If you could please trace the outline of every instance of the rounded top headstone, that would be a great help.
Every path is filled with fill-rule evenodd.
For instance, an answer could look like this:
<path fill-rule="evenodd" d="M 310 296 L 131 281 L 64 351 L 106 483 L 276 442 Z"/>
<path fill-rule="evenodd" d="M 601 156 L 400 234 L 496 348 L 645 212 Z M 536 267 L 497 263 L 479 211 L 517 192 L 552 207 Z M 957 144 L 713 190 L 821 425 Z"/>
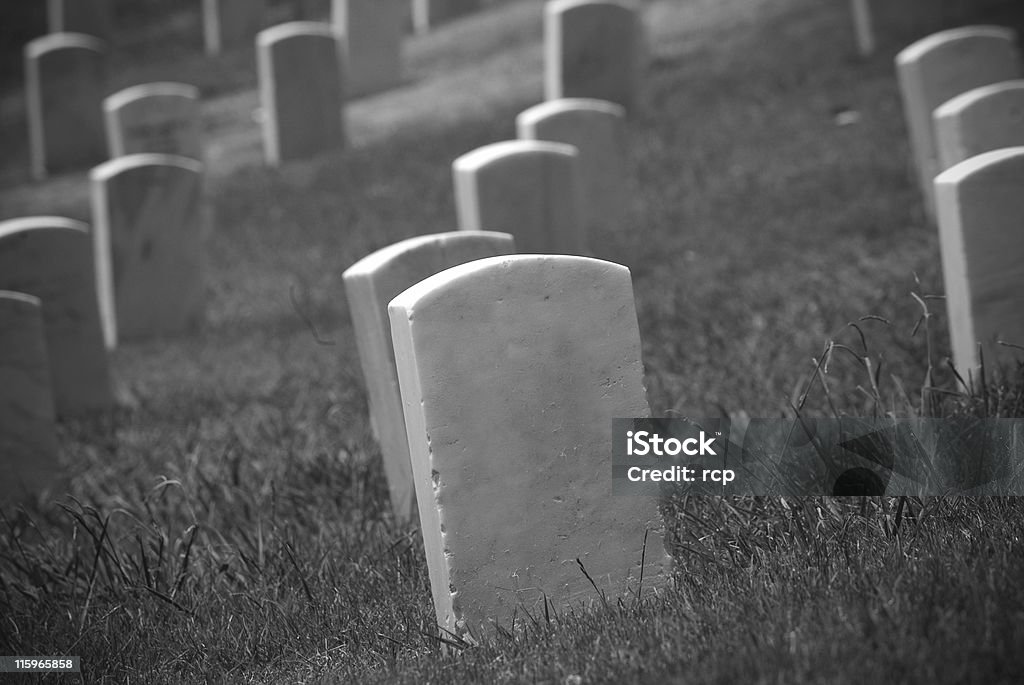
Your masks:
<path fill-rule="evenodd" d="M 200 93 L 198 87 L 190 84 L 175 82 L 152 82 L 128 87 L 114 93 L 105 98 L 104 104 L 107 109 L 118 109 L 140 99 L 155 96 L 173 96 L 199 100 Z"/>
<path fill-rule="evenodd" d="M 51 51 L 67 48 L 77 48 L 90 50 L 99 53 L 105 52 L 107 46 L 105 42 L 99 38 L 86 34 L 66 32 L 52 33 L 35 39 L 27 43 L 24 48 L 25 58 L 37 58 Z"/>
<path fill-rule="evenodd" d="M 8 236 L 22 231 L 46 228 L 59 228 L 89 233 L 89 225 L 84 222 L 64 217 L 52 216 L 29 216 L 0 221 L 0 238 Z"/>
<path fill-rule="evenodd" d="M 981 173 L 986 176 L 1001 173 L 1007 166 L 1014 168 L 1020 164 L 1024 170 L 1024 146 L 1017 146 L 995 150 L 980 154 L 963 161 L 955 165 L 936 176 L 935 181 L 936 185 L 956 185 L 961 183 L 966 179 Z"/>
<path fill-rule="evenodd" d="M 934 33 L 911 44 L 898 53 L 896 57 L 897 65 L 918 60 L 923 55 L 943 44 L 971 38 L 993 38 L 1014 41 L 1017 37 L 1013 30 L 1005 27 L 990 25 L 977 25 L 960 27 Z"/>
<path fill-rule="evenodd" d="M 331 24 L 323 22 L 303 21 L 293 21 L 277 25 L 263 30 L 258 33 L 256 39 L 258 46 L 267 46 L 282 40 L 297 37 L 316 36 L 328 38 L 337 38 L 337 34 Z"/>
<path fill-rule="evenodd" d="M 547 141 L 525 140 L 511 140 L 498 142 L 486 145 L 466 153 L 454 160 L 453 165 L 456 170 L 471 170 L 480 168 L 499 160 L 520 155 L 542 153 L 573 157 L 578 157 L 578 151 L 575 146 Z"/>
<path fill-rule="evenodd" d="M 203 170 L 203 164 L 197 160 L 183 156 L 161 153 L 138 153 L 117 158 L 99 165 L 90 170 L 89 175 L 92 181 L 103 181 L 118 175 L 128 170 L 150 166 L 173 166 L 200 174 Z"/>
<path fill-rule="evenodd" d="M 935 109 L 934 116 L 940 118 L 953 115 L 958 112 L 970 107 L 979 101 L 1008 92 L 1024 90 L 1024 79 L 1014 79 L 972 89 L 952 98 Z"/>
<path fill-rule="evenodd" d="M 390 244 L 364 257 L 345 270 L 344 275 L 348 277 L 372 273 L 376 271 L 383 265 L 403 254 L 413 252 L 430 245 L 435 245 L 439 243 L 449 243 L 470 242 L 482 240 L 506 240 L 512 243 L 514 237 L 509 233 L 489 231 L 451 231 L 413 237 Z"/>

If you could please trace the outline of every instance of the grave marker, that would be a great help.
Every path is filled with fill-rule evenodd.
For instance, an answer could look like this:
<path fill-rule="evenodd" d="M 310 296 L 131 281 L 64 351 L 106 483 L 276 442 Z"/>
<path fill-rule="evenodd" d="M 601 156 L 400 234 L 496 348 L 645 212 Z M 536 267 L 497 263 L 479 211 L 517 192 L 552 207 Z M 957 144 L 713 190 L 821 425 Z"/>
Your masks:
<path fill-rule="evenodd" d="M 871 15 L 870 0 L 851 0 L 851 10 L 858 53 L 862 57 L 869 57 L 874 53 L 876 45 Z"/>
<path fill-rule="evenodd" d="M 477 260 L 433 275 L 394 298 L 389 308 L 422 531 L 437 619 L 442 627 L 459 635 L 484 633 L 497 623 L 510 630 L 514 619 L 545 616 L 545 601 L 560 610 L 602 601 L 578 562 L 610 603 L 638 594 L 643 559 L 643 589 L 665 585 L 668 560 L 663 548 L 656 500 L 611 496 L 611 418 L 650 416 L 643 380 L 640 340 L 629 271 L 621 265 L 578 256 L 518 255 Z"/>
<path fill-rule="evenodd" d="M 216 55 L 229 48 L 241 45 L 251 45 L 251 41 L 264 26 L 266 19 L 266 0 L 202 0 L 202 16 L 206 54 Z"/>
<path fill-rule="evenodd" d="M 47 0 L 48 33 L 79 33 L 96 37 L 106 42 L 110 42 L 112 37 L 112 17 L 110 0 Z"/>
<path fill-rule="evenodd" d="M 99 314 L 92 241 L 87 224 L 66 218 L 38 216 L 0 222 L 0 289 L 22 292 L 39 298 L 41 302 L 52 383 L 52 393 L 58 415 L 64 417 L 111 409 L 114 405 L 109 366 Z"/>
<path fill-rule="evenodd" d="M 32 175 L 34 179 L 41 180 L 54 173 L 84 168 L 102 161 L 106 155 L 106 145 L 101 105 L 105 86 L 105 45 L 101 40 L 83 34 L 61 33 L 44 36 L 27 43 L 24 49 L 26 77 L 26 100 Z"/>
<path fill-rule="evenodd" d="M 186 333 L 197 327 L 203 315 L 204 289 L 202 273 L 202 254 L 203 222 L 201 177 L 203 164 L 189 158 L 159 154 L 136 154 L 112 160 L 93 169 L 90 174 L 93 217 L 93 236 L 105 337 L 108 347 L 115 347 L 119 339 L 141 339 Z"/>
<path fill-rule="evenodd" d="M 587 254 L 587 238 L 582 220 L 582 189 L 579 174 L 579 154 L 573 146 L 543 141 L 505 141 L 484 146 L 457 158 L 453 163 L 453 175 L 459 230 L 490 230 L 512 233 L 520 251 L 530 253 L 560 253 Z"/>
<path fill-rule="evenodd" d="M 132 154 L 150 152 L 174 154 L 197 159 L 202 159 L 198 87 L 186 84 L 165 82 L 144 84 L 127 88 L 107 97 L 103 103 L 108 144 L 111 158 Z"/>
<path fill-rule="evenodd" d="M 486 257 L 514 253 L 513 237 L 504 233 L 456 231 L 415 237 L 392 244 L 361 259 L 344 272 L 343 278 L 365 382 L 368 391 L 371 426 L 379 443 L 393 507 L 397 517 L 408 520 L 415 516 L 415 501 L 408 445 L 387 308 L 389 302 L 406 289 L 424 279 L 449 267 Z"/>
<path fill-rule="evenodd" d="M 934 126 L 941 168 L 946 169 L 975 155 L 1001 148 L 1024 145 L 1024 79 L 1003 82 L 970 90 L 948 101 L 934 111 Z"/>
<path fill-rule="evenodd" d="M 413 29 L 416 34 L 425 34 L 438 25 L 445 22 L 476 11 L 480 9 L 480 0 L 412 0 L 411 8 Z"/>
<path fill-rule="evenodd" d="M 349 98 L 381 91 L 397 86 L 401 81 L 403 24 L 408 0 L 333 0 L 333 22 L 336 30 L 342 37 L 343 61 L 346 67 L 345 83 Z"/>
<path fill-rule="evenodd" d="M 338 38 L 329 24 L 312 22 L 290 22 L 261 31 L 257 38 L 257 46 L 261 103 L 263 110 L 263 132 L 265 155 L 268 164 L 277 165 L 288 160 L 308 157 L 326 150 L 343 148 L 345 144 L 344 107 L 344 76 Z"/>

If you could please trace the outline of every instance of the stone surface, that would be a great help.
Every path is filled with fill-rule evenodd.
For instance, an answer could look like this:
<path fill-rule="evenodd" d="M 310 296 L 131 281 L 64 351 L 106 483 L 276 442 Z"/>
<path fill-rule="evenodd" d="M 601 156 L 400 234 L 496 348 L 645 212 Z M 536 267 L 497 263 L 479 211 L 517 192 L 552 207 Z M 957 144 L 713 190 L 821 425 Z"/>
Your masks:
<path fill-rule="evenodd" d="M 257 38 L 260 95 L 263 112 L 263 132 L 265 156 L 268 164 L 277 165 L 284 161 L 309 157 L 328 150 L 342 148 L 345 144 L 344 107 L 345 93 L 342 57 L 339 51 L 339 40 L 329 24 L 312 22 L 290 22 L 260 32 Z"/>
<path fill-rule="evenodd" d="M 934 126 L 941 168 L 945 169 L 978 154 L 1006 147 L 1024 145 L 1024 79 L 1003 82 L 971 90 L 948 101 L 934 111 Z"/>
<path fill-rule="evenodd" d="M 480 0 L 412 0 L 412 23 L 414 32 L 418 34 L 427 33 L 437 25 L 453 19 L 479 10 L 481 5 Z"/>
<path fill-rule="evenodd" d="M 343 61 L 346 67 L 346 90 L 349 98 L 377 92 L 398 86 L 402 77 L 402 41 L 408 0 L 334 0 L 332 13 L 335 29 L 342 37 Z"/>
<path fill-rule="evenodd" d="M 408 446 L 387 309 L 388 303 L 403 291 L 427 277 L 453 266 L 481 258 L 514 253 L 513 237 L 505 233 L 456 231 L 414 237 L 383 248 L 361 259 L 344 272 L 343 278 L 364 378 L 368 393 L 371 425 L 380 447 L 394 511 L 397 517 L 411 521 L 415 515 L 415 499 Z"/>
<path fill-rule="evenodd" d="M 478 148 L 453 161 L 453 176 L 459 229 L 500 231 L 513 234 L 519 251 L 526 253 L 553 253 L 588 254 L 587 239 L 582 218 L 582 188 L 580 180 L 578 152 L 572 146 L 542 141 L 505 141 Z"/>
<path fill-rule="evenodd" d="M 609 0 L 552 0 L 545 5 L 544 29 L 545 55 L 545 99 L 576 98 L 592 98 L 610 101 L 621 105 L 630 111 L 638 106 L 644 56 L 642 23 L 637 5 L 632 2 Z"/>
<path fill-rule="evenodd" d="M 1022 77 L 1021 57 L 1015 44 L 1016 36 L 1012 30 L 993 26 L 968 26 L 936 33 L 912 44 L 897 54 L 895 61 L 905 116 L 922 194 L 925 199 L 925 209 L 930 217 L 934 216 L 934 177 L 941 171 L 933 125 L 933 111 L 948 100 L 973 88 Z"/>
<path fill-rule="evenodd" d="M 0 289 L 25 293 L 39 298 L 41 302 L 52 383 L 53 397 L 58 415 L 64 417 L 111 409 L 115 405 L 109 366 L 99 314 L 92 241 L 87 224 L 60 217 L 36 216 L 0 222 Z"/>
<path fill-rule="evenodd" d="M 1020 357 L 1020 350 L 997 344 L 1002 341 L 1024 346 L 1024 262 L 1021 258 L 1024 240 L 1024 146 L 987 152 L 964 161 L 943 172 L 935 179 L 938 220 L 946 298 L 954 362 L 964 379 L 969 371 L 976 375 L 979 362 L 977 343 L 982 345 L 987 374 L 991 375 L 997 363 Z"/>
<path fill-rule="evenodd" d="M 159 154 L 138 154 L 119 158 L 94 168 L 90 174 L 93 216 L 93 234 L 100 294 L 101 314 L 107 327 L 104 332 L 108 347 L 115 347 L 118 340 L 142 339 L 181 334 L 195 329 L 201 321 L 204 308 L 204 285 L 202 271 L 202 239 L 204 233 L 202 203 L 202 163 L 184 157 Z M 110 322 L 117 326 L 111 331 Z"/>
<path fill-rule="evenodd" d="M 188 84 L 161 82 L 140 85 L 127 88 L 107 97 L 103 102 L 108 145 L 111 158 L 132 154 L 149 152 L 173 154 L 202 160 L 201 127 L 198 88 Z"/>
<path fill-rule="evenodd" d="M 513 617 L 543 616 L 545 596 L 557 611 L 601 603 L 578 561 L 611 603 L 637 595 L 642 558 L 644 590 L 664 585 L 668 569 L 656 499 L 612 497 L 611 420 L 615 417 L 645 417 L 650 414 L 643 382 L 640 341 L 629 271 L 620 265 L 578 256 L 517 255 L 484 259 L 448 269 L 409 288 L 392 301 L 389 311 L 432 593 L 439 625 L 457 634 L 480 634 L 496 623 L 510 629 Z"/>
<path fill-rule="evenodd" d="M 871 14 L 870 0 L 851 0 L 851 11 L 858 54 L 863 57 L 868 57 L 875 52 L 876 44 Z"/>
<path fill-rule="evenodd" d="M 55 421 L 42 313 L 39 298 L 21 293 L 0 290 L 0 507 L 7 508 L 20 502 L 34 499 L 50 488 L 56 478 L 58 446 L 56 438 Z"/>
<path fill-rule="evenodd" d="M 202 16 L 205 48 L 208 55 L 215 55 L 233 47 L 251 45 L 254 38 L 265 25 L 267 11 L 266 0 L 202 0 Z"/>
<path fill-rule="evenodd" d="M 26 84 L 26 114 L 28 122 L 32 176 L 37 180 L 45 179 L 49 174 L 86 168 L 105 159 L 107 151 L 102 111 L 105 82 L 105 44 L 95 37 L 82 34 L 62 33 L 48 35 L 29 42 L 24 49 Z"/>
<path fill-rule="evenodd" d="M 589 99 L 559 99 L 534 106 L 519 114 L 516 120 L 519 139 L 551 141 L 575 146 L 579 154 L 579 169 L 582 192 L 582 218 L 587 236 L 597 236 L 603 231 L 625 231 L 626 211 L 629 204 L 627 190 L 625 111 L 622 106 L 605 101 Z"/>
<path fill-rule="evenodd" d="M 47 0 L 48 33 L 62 33 L 67 32 L 84 34 L 96 37 L 107 42 L 111 42 L 113 24 L 110 0 Z"/>

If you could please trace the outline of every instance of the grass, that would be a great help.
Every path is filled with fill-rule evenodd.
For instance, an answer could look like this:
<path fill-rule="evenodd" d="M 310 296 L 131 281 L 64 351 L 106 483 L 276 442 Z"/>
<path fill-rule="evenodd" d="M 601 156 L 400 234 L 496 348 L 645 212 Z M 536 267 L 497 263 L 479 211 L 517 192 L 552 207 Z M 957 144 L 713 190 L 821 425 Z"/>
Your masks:
<path fill-rule="evenodd" d="M 200 60 L 188 13 L 142 32 L 115 63 L 116 85 L 170 76 L 204 85 L 204 125 L 210 137 L 207 327 L 195 338 L 128 346 L 113 355 L 125 406 L 112 416 L 60 427 L 69 484 L 57 508 L 5 512 L 0 522 L 0 654 L 82 655 L 85 682 L 737 682 L 1014 682 L 1022 675 L 1022 505 L 1015 499 L 840 500 L 692 499 L 665 504 L 680 570 L 678 587 L 656 601 L 526 620 L 521 632 L 445 649 L 436 629 L 418 531 L 393 521 L 367 413 L 340 276 L 345 267 L 394 240 L 455 227 L 449 164 L 459 153 L 514 135 L 513 117 L 541 98 L 539 2 L 510 2 L 408 43 L 409 83 L 398 91 L 358 101 L 349 110 L 353 149 L 273 171 L 261 167 L 250 53 Z M 632 206 L 629 224 L 594 241 L 599 252 L 632 267 L 649 393 L 655 415 L 787 415 L 807 392 L 803 413 L 896 414 L 1021 416 L 1020 379 L 990 382 L 975 398 L 922 391 L 923 386 L 958 387 L 943 362 L 948 352 L 935 231 L 926 225 L 907 164 L 909 153 L 890 59 L 896 50 L 933 30 L 980 20 L 1024 28 L 1024 12 L 1011 1 L 908 2 L 881 10 L 880 54 L 857 61 L 845 4 L 792 0 L 659 0 L 649 4 L 653 59 L 647 75 L 647 104 L 630 124 Z M 80 174 L 30 186 L 25 151 L 15 143 L 0 168 L 2 217 L 42 212 L 89 218 Z M 832 353 L 826 397 L 815 371 L 831 340 L 858 353 Z M 0 98 L 4 127 L 24 125 L 17 91 Z M 837 125 L 844 110 L 860 114 L 854 125 Z"/>

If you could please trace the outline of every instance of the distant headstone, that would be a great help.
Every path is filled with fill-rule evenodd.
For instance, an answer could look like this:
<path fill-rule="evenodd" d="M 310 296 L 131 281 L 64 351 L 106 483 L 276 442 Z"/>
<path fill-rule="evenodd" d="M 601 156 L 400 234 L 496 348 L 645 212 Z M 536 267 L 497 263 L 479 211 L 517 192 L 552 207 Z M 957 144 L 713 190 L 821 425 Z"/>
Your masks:
<path fill-rule="evenodd" d="M 58 470 L 54 406 L 51 388 L 42 311 L 38 298 L 18 292 L 0 291 L 0 505 L 8 505 L 35 499 L 52 485 Z"/>
<path fill-rule="evenodd" d="M 357 262 L 344 272 L 343 278 L 365 382 L 368 391 L 371 426 L 380 446 L 395 516 L 405 520 L 413 520 L 416 507 L 408 445 L 387 309 L 388 303 L 404 290 L 427 277 L 453 266 L 481 258 L 513 253 L 515 249 L 512 236 L 503 233 L 454 231 L 411 238 L 380 249 Z"/>
<path fill-rule="evenodd" d="M 439 625 L 457 635 L 480 635 L 498 624 L 510 630 L 513 618 L 544 617 L 546 601 L 558 611 L 638 596 L 642 569 L 644 590 L 665 585 L 668 562 L 660 532 L 661 524 L 656 500 L 612 496 L 611 419 L 650 416 L 643 381 L 641 347 L 629 270 L 622 266 L 590 258 L 546 255 L 518 255 L 479 260 L 443 271 L 409 288 L 393 300 L 389 309 L 429 577 Z"/>
<path fill-rule="evenodd" d="M 941 169 L 946 169 L 975 155 L 1001 148 L 1024 145 L 1024 80 L 1014 80 L 973 89 L 953 98 L 936 109 L 934 113 L 934 125 Z"/>
<path fill-rule="evenodd" d="M 241 45 L 249 45 L 260 30 L 264 28 L 266 20 L 266 0 L 202 0 L 204 40 L 207 54 L 216 55 L 227 49 Z"/>
<path fill-rule="evenodd" d="M 571 146 L 543 141 L 505 141 L 484 146 L 457 158 L 453 163 L 453 175 L 459 230 L 491 230 L 511 233 L 515 238 L 518 249 L 525 253 L 553 253 L 586 254 L 588 250 L 581 209 L 582 197 L 578 152 Z"/>
<path fill-rule="evenodd" d="M 199 91 L 195 86 L 178 83 L 150 83 L 127 88 L 107 97 L 103 103 L 110 158 L 149 152 L 173 154 L 202 160 L 199 101 Z"/>
<path fill-rule="evenodd" d="M 644 55 L 643 34 L 639 11 L 635 3 L 623 0 L 552 0 L 545 5 L 544 31 L 545 53 L 545 100 L 567 98 L 593 98 L 614 102 L 631 111 L 638 106 Z"/>
<path fill-rule="evenodd" d="M 92 240 L 87 224 L 62 217 L 36 216 L 0 222 L 0 289 L 22 292 L 39 298 L 41 302 L 56 411 L 59 416 L 66 417 L 111 409 L 114 404 L 109 365 L 99 313 Z"/>
<path fill-rule="evenodd" d="M 348 97 L 354 97 L 393 88 L 401 82 L 402 72 L 402 41 L 407 0 L 333 0 L 333 22 L 336 30 L 342 37 L 343 60 L 347 71 L 345 81 Z"/>
<path fill-rule="evenodd" d="M 934 178 L 941 170 L 933 126 L 933 111 L 949 99 L 974 88 L 1020 77 L 1024 74 L 1014 32 L 1006 28 L 991 26 L 968 26 L 940 32 L 917 41 L 900 52 L 895 61 L 906 120 L 926 211 L 930 217 L 934 217 Z"/>
<path fill-rule="evenodd" d="M 998 344 L 1001 340 L 1021 347 L 1024 343 L 1024 261 L 1021 257 L 1024 244 L 1024 145 L 983 153 L 960 163 L 943 172 L 935 179 L 938 221 L 946 299 L 954 363 L 965 378 L 968 372 L 976 373 L 981 361 L 977 347 L 981 345 L 989 375 L 996 363 L 1020 357 L 1020 350 Z"/>
<path fill-rule="evenodd" d="M 534 106 L 519 114 L 516 120 L 519 139 L 550 141 L 572 145 L 578 150 L 580 179 L 582 190 L 582 219 L 589 236 L 599 235 L 601 231 L 623 231 L 628 204 L 627 189 L 625 111 L 622 106 L 604 101 L 588 99 L 559 99 Z"/>
<path fill-rule="evenodd" d="M 204 311 L 204 285 L 202 267 L 203 212 L 201 206 L 202 164 L 189 158 L 158 154 L 137 154 L 115 159 L 93 169 L 90 174 L 93 215 L 93 234 L 100 290 L 101 315 L 108 328 L 104 332 L 108 347 L 115 347 L 118 340 L 141 339 L 181 334 L 197 328 Z M 109 321 L 117 325 L 111 331 Z M 113 312 L 101 311 L 113 307 Z"/>
<path fill-rule="evenodd" d="M 871 15 L 870 0 L 851 0 L 851 10 L 858 53 L 863 57 L 868 57 L 874 53 L 876 45 Z"/>
<path fill-rule="evenodd" d="M 105 44 L 97 38 L 83 34 L 61 33 L 44 36 L 28 43 L 24 49 L 27 108 L 32 176 L 39 181 L 54 173 L 85 168 L 105 159 L 107 150 L 102 113 L 102 102 L 105 86 Z"/>
<path fill-rule="evenodd" d="M 107 42 L 111 41 L 113 32 L 112 28 L 113 24 L 110 0 L 47 0 L 48 33 L 78 33 L 93 36 Z"/>
<path fill-rule="evenodd" d="M 344 148 L 346 136 L 344 121 L 345 90 L 342 58 L 339 51 L 339 40 L 329 24 L 310 22 L 290 22 L 261 31 L 257 38 L 260 95 L 263 112 L 263 132 L 265 156 L 268 164 L 277 165 L 287 160 L 305 158 L 327 150 Z"/>
<path fill-rule="evenodd" d="M 412 22 L 414 32 L 418 34 L 427 33 L 439 24 L 476 11 L 480 9 L 481 4 L 480 0 L 412 0 Z"/>

